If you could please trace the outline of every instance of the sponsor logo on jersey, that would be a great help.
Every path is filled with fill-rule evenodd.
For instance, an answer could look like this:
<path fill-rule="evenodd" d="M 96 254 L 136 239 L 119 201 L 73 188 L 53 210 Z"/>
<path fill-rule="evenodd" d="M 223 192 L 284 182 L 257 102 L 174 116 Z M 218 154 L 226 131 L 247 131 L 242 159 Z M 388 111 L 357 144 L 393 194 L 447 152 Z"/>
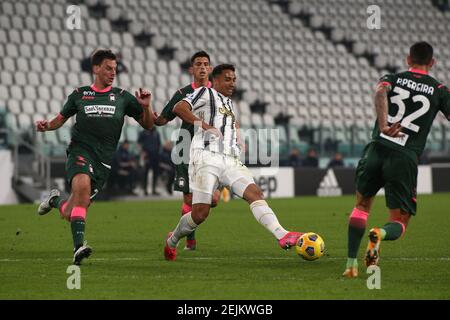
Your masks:
<path fill-rule="evenodd" d="M 193 100 L 191 99 L 195 98 L 197 92 L 193 91 L 195 92 L 187 93 L 186 93 L 185 97 L 190 100 Z"/>
<path fill-rule="evenodd" d="M 88 106 L 84 106 L 84 108 L 85 114 L 90 115 L 106 116 L 110 116 L 115 114 L 116 107 L 115 106 L 105 105 L 86 105 Z"/>
<path fill-rule="evenodd" d="M 232 111 L 228 109 L 224 106 L 223 106 L 219 108 L 219 112 L 222 114 L 224 114 L 233 118 L 233 120 L 235 116 L 234 115 Z"/>
<path fill-rule="evenodd" d="M 83 100 L 93 100 L 95 97 L 95 91 L 83 91 L 82 101 Z"/>
<path fill-rule="evenodd" d="M 326 174 L 323 178 L 317 191 L 317 195 L 320 196 L 338 196 L 342 195 L 342 189 L 340 188 L 337 180 L 333 170 L 329 168 Z"/>

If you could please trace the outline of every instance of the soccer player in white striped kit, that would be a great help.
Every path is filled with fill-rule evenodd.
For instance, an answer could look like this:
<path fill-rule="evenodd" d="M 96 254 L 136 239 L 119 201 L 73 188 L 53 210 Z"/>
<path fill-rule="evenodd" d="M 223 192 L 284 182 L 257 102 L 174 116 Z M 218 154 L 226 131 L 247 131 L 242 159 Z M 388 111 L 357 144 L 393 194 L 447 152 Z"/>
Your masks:
<path fill-rule="evenodd" d="M 191 233 L 208 217 L 211 205 L 212 195 L 219 185 L 228 186 L 233 193 L 247 201 L 256 220 L 275 236 L 281 248 L 288 249 L 294 246 L 302 233 L 298 232 L 289 232 L 281 226 L 276 216 L 263 197 L 263 193 L 256 184 L 248 168 L 240 162 L 239 156 L 241 151 L 238 126 L 234 113 L 233 103 L 230 98 L 235 88 L 236 78 L 234 65 L 223 64 L 215 67 L 212 73 L 213 83 L 213 88 L 201 87 L 175 105 L 174 112 L 184 121 L 196 125 L 190 151 L 190 161 L 189 168 L 190 184 L 193 191 L 192 212 L 182 216 L 177 226 L 167 237 L 164 252 L 166 260 L 176 260 L 176 249 L 180 239 Z"/>

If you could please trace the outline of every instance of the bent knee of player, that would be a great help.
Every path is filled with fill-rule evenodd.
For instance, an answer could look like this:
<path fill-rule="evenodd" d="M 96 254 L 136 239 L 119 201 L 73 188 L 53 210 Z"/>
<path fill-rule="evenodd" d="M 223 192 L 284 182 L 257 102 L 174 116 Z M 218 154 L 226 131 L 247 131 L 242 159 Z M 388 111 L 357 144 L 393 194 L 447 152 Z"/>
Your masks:
<path fill-rule="evenodd" d="M 195 204 L 194 203 L 193 208 L 191 215 L 192 218 L 197 225 L 205 221 L 209 214 L 209 205 L 205 204 Z"/>
<path fill-rule="evenodd" d="M 90 206 L 91 201 L 90 197 L 91 193 L 91 178 L 86 174 L 78 174 L 73 177 L 71 185 L 72 185 L 72 197 L 73 195 L 72 202 L 73 206 L 81 206 L 86 208 Z"/>
<path fill-rule="evenodd" d="M 250 184 L 246 189 L 243 196 L 246 201 L 250 204 L 258 200 L 262 200 L 264 199 L 264 195 L 260 188 L 255 184 Z"/>
<path fill-rule="evenodd" d="M 91 188 L 91 178 L 89 175 L 85 174 L 76 174 L 73 178 L 71 182 L 72 195 L 77 196 L 81 196 L 85 194 L 88 194 L 88 198 L 90 196 Z"/>
<path fill-rule="evenodd" d="M 411 215 L 407 212 L 400 209 L 396 209 L 392 210 L 391 208 L 390 213 L 390 222 L 392 222 L 399 223 L 402 227 L 402 234 L 404 234 L 408 225 Z"/>
<path fill-rule="evenodd" d="M 193 200 L 192 211 L 191 215 L 195 223 L 198 224 L 202 223 L 207 217 L 209 215 L 209 211 L 211 204 L 212 195 L 209 193 L 202 192 L 198 191 L 194 191 L 193 196 Z"/>
<path fill-rule="evenodd" d="M 75 207 L 82 207 L 87 209 L 90 206 L 91 202 L 90 195 L 90 191 L 88 192 L 84 191 L 77 194 L 74 194 L 73 205 Z"/>
<path fill-rule="evenodd" d="M 203 210 L 199 212 L 199 217 L 202 223 L 208 216 L 209 214 L 209 208 L 207 209 L 203 209 Z"/>

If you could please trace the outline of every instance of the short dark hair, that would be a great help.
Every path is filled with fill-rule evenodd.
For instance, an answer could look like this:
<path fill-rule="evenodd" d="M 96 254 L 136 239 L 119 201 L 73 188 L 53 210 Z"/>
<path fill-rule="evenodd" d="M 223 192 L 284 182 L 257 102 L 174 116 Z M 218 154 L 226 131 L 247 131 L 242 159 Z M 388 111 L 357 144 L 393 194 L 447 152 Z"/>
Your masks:
<path fill-rule="evenodd" d="M 228 70 L 235 71 L 235 69 L 234 65 L 230 64 L 220 64 L 213 69 L 212 74 L 212 78 L 215 78 L 222 74 L 223 71 Z"/>
<path fill-rule="evenodd" d="M 411 46 L 409 54 L 411 58 L 411 62 L 414 64 L 423 65 L 428 65 L 431 61 L 433 57 L 433 50 L 432 46 L 428 43 L 424 41 L 421 42 L 417 42 Z"/>
<path fill-rule="evenodd" d="M 210 63 L 210 56 L 204 51 L 199 51 L 193 54 L 195 55 L 192 56 L 190 60 L 191 64 L 191 66 L 193 66 L 195 59 L 201 57 L 206 57 Z"/>
<path fill-rule="evenodd" d="M 113 60 L 117 60 L 116 55 L 110 50 L 101 49 L 97 50 L 92 54 L 91 61 L 92 66 L 98 65 L 97 66 L 101 65 L 104 60 L 106 59 Z"/>

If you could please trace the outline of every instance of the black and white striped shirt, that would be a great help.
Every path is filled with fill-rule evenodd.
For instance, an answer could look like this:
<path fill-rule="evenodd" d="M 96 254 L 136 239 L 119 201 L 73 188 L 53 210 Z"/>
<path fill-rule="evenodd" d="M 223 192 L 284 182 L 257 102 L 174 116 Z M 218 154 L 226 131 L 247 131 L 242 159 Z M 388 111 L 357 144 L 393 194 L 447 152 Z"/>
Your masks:
<path fill-rule="evenodd" d="M 223 139 L 209 139 L 209 136 L 201 129 L 195 131 L 191 146 L 191 149 L 206 149 L 211 151 L 233 156 L 239 156 L 240 152 L 237 142 L 237 137 L 236 120 L 233 103 L 231 99 L 223 95 L 212 88 L 201 87 L 197 89 L 183 100 L 189 103 L 193 114 L 210 125 L 215 127 L 222 133 Z"/>

